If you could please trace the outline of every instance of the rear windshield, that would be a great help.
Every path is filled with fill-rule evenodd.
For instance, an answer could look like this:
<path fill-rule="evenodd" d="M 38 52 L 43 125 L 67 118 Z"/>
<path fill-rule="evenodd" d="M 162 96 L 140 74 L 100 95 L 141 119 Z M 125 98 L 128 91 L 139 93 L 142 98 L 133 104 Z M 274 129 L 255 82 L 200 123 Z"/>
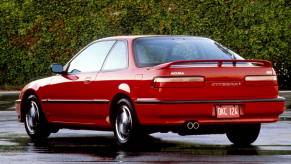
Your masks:
<path fill-rule="evenodd" d="M 135 61 L 138 67 L 146 67 L 153 66 L 173 61 L 182 60 L 223 60 L 240 59 L 244 59 L 235 53 L 216 42 L 212 40 L 206 38 L 184 37 L 146 37 L 144 38 L 139 38 L 134 41 L 134 45 Z"/>

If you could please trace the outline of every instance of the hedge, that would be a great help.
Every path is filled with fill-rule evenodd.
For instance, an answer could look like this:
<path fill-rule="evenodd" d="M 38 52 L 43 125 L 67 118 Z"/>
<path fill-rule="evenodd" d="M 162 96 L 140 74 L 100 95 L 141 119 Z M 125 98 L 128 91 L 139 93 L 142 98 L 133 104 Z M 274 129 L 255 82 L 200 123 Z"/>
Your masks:
<path fill-rule="evenodd" d="M 291 89 L 291 0 L 238 0 L 234 1 L 228 0 L 160 0 L 73 0 L 69 1 L 49 0 L 1 0 L 0 5 L 0 31 L 1 35 L 0 46 L 0 88 L 5 89 L 22 87 L 25 83 L 51 74 L 49 67 L 51 63 L 65 63 L 84 46 L 93 40 L 104 37 L 117 35 L 146 34 L 196 35 L 209 37 L 221 43 L 248 59 L 266 59 L 272 61 L 279 78 L 280 89 Z"/>

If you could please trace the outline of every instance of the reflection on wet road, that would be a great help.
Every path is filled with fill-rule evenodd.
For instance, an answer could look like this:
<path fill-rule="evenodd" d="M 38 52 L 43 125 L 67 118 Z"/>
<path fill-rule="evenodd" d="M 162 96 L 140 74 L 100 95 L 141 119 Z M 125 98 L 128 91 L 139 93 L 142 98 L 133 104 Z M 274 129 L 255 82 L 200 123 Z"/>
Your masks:
<path fill-rule="evenodd" d="M 47 142 L 35 144 L 31 142 L 25 132 L 23 124 L 17 122 L 15 112 L 13 111 L 0 111 L 0 163 L 20 162 L 23 163 L 38 163 L 57 162 L 61 163 L 100 162 L 189 162 L 212 162 L 231 163 L 235 162 L 258 163 L 291 163 L 291 121 L 283 121 L 272 124 L 264 124 L 258 140 L 251 147 L 234 147 L 227 139 L 225 135 L 209 135 L 187 136 L 181 136 L 171 133 L 162 134 L 158 133 L 153 134 L 132 148 L 127 150 L 119 150 L 114 143 L 113 135 L 111 132 L 62 130 L 55 134 L 51 135 Z"/>

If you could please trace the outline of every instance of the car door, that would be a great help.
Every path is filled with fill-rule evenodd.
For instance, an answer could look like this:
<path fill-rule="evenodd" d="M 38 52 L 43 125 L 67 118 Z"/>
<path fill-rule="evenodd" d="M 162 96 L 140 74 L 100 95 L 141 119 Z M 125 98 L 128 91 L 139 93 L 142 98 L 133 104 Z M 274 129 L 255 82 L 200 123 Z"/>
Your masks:
<path fill-rule="evenodd" d="M 112 99 L 113 96 L 117 94 L 120 90 L 129 90 L 128 86 L 131 81 L 132 77 L 133 79 L 134 74 L 127 69 L 129 64 L 128 59 L 128 49 L 127 42 L 122 40 L 118 40 L 115 44 L 108 55 L 105 61 L 101 70 L 98 74 L 96 80 L 97 84 L 99 85 L 96 85 L 98 89 L 104 91 L 98 93 L 98 97 L 103 97 L 107 99 Z"/>
<path fill-rule="evenodd" d="M 96 76 L 100 70 L 106 57 L 106 56 L 116 41 L 98 41 L 90 44 L 78 53 L 66 66 L 66 73 L 62 75 L 58 75 L 54 77 L 49 88 L 50 91 L 48 97 L 46 105 L 46 114 L 50 122 L 56 122 L 76 124 L 95 124 L 98 117 L 98 103 L 109 103 L 105 100 L 101 99 L 96 99 L 96 95 L 99 91 L 96 89 L 95 80 Z"/>

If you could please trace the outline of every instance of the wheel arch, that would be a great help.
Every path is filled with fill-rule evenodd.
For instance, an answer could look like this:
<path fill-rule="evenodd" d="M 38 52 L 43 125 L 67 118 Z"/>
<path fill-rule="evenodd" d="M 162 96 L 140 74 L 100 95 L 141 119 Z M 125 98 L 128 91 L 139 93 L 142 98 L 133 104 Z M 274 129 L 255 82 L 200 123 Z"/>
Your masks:
<path fill-rule="evenodd" d="M 31 89 L 27 89 L 23 94 L 23 95 L 21 99 L 20 115 L 20 121 L 23 122 L 24 122 L 25 115 L 25 111 L 26 99 L 31 95 L 35 95 L 38 99 L 38 96 L 35 90 Z"/>
<path fill-rule="evenodd" d="M 128 100 L 131 103 L 135 117 L 136 117 L 136 121 L 139 123 L 137 114 L 135 110 L 136 110 L 132 99 L 131 98 L 127 93 L 122 92 L 120 93 L 119 93 L 114 96 L 113 97 L 110 103 L 109 110 L 109 115 L 110 123 L 114 122 L 113 121 L 114 116 L 115 112 L 115 105 L 117 105 L 117 103 L 120 99 L 124 98 Z"/>

